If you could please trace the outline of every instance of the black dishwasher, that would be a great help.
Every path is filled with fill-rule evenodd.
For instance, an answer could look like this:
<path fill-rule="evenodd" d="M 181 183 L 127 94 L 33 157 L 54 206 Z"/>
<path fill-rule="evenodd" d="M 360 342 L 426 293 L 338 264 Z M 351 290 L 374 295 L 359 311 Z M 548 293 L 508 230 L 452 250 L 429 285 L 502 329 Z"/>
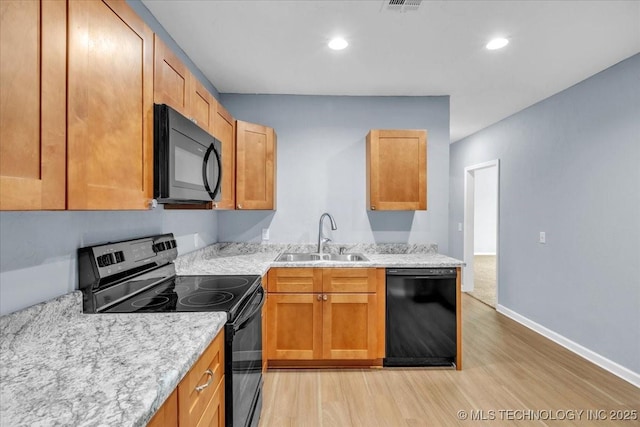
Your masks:
<path fill-rule="evenodd" d="M 409 268 L 405 269 L 386 269 L 386 355 L 383 366 L 454 366 L 456 353 L 456 284 L 457 270 L 453 268 L 434 268 L 422 269 Z"/>

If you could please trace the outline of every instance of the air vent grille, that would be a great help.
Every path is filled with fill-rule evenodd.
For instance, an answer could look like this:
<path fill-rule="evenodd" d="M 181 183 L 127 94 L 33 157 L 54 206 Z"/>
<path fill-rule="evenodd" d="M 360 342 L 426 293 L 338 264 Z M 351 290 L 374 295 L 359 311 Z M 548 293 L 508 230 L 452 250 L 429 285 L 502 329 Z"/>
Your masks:
<path fill-rule="evenodd" d="M 417 11 L 422 2 L 422 0 L 383 0 L 383 9 L 394 11 L 406 12 L 409 11 Z"/>

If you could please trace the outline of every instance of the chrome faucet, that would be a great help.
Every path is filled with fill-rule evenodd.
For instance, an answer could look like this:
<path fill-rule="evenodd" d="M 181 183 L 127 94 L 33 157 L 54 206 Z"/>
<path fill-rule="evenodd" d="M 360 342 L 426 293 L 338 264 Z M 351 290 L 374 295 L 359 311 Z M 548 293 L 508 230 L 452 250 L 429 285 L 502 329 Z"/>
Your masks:
<path fill-rule="evenodd" d="M 323 244 L 331 240 L 331 239 L 323 236 L 323 221 L 325 217 L 328 217 L 330 220 L 332 230 L 337 230 L 337 226 L 333 217 L 328 213 L 323 213 L 320 218 L 319 223 L 318 244 L 317 253 L 323 253 Z"/>

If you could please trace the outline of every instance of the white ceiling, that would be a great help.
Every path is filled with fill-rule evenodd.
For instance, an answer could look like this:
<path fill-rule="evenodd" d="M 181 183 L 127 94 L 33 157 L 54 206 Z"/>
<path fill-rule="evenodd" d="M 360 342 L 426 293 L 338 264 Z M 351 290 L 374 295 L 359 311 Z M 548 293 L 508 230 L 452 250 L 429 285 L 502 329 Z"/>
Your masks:
<path fill-rule="evenodd" d="M 212 1 L 142 0 L 145 5 L 218 90 L 224 93 L 347 95 L 451 95 L 451 140 L 456 141 L 572 85 L 640 51 L 640 1 L 505 1 L 423 1 L 417 10 L 401 11 L 388 9 L 389 0 L 340 1 L 336 0 L 240 0 Z M 495 35 L 510 38 L 510 44 L 502 50 L 488 51 L 483 46 Z M 343 51 L 331 51 L 325 44 L 335 35 L 343 35 L 351 44 Z"/>

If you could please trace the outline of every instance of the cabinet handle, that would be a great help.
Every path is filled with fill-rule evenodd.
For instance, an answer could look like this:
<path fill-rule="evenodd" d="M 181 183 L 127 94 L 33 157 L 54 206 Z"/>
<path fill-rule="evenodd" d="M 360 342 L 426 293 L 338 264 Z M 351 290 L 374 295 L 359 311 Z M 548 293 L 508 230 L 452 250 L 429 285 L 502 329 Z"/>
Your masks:
<path fill-rule="evenodd" d="M 328 300 L 328 296 L 326 295 L 327 294 L 323 295 L 322 299 L 324 300 L 322 301 L 326 301 Z"/>
<path fill-rule="evenodd" d="M 216 208 L 217 208 L 217 203 L 213 203 L 213 207 Z"/>
<path fill-rule="evenodd" d="M 237 209 L 242 209 L 242 205 L 238 204 L 237 207 Z"/>
<path fill-rule="evenodd" d="M 376 207 L 375 206 L 371 206 L 371 210 L 376 210 Z"/>
<path fill-rule="evenodd" d="M 206 383 L 195 387 L 195 391 L 200 392 L 209 386 L 213 383 L 214 374 L 213 373 L 210 369 L 207 369 L 205 372 L 209 377 L 208 381 Z"/>
<path fill-rule="evenodd" d="M 321 301 L 322 297 L 322 295 L 318 294 L 317 296 L 317 300 L 320 301 Z"/>

